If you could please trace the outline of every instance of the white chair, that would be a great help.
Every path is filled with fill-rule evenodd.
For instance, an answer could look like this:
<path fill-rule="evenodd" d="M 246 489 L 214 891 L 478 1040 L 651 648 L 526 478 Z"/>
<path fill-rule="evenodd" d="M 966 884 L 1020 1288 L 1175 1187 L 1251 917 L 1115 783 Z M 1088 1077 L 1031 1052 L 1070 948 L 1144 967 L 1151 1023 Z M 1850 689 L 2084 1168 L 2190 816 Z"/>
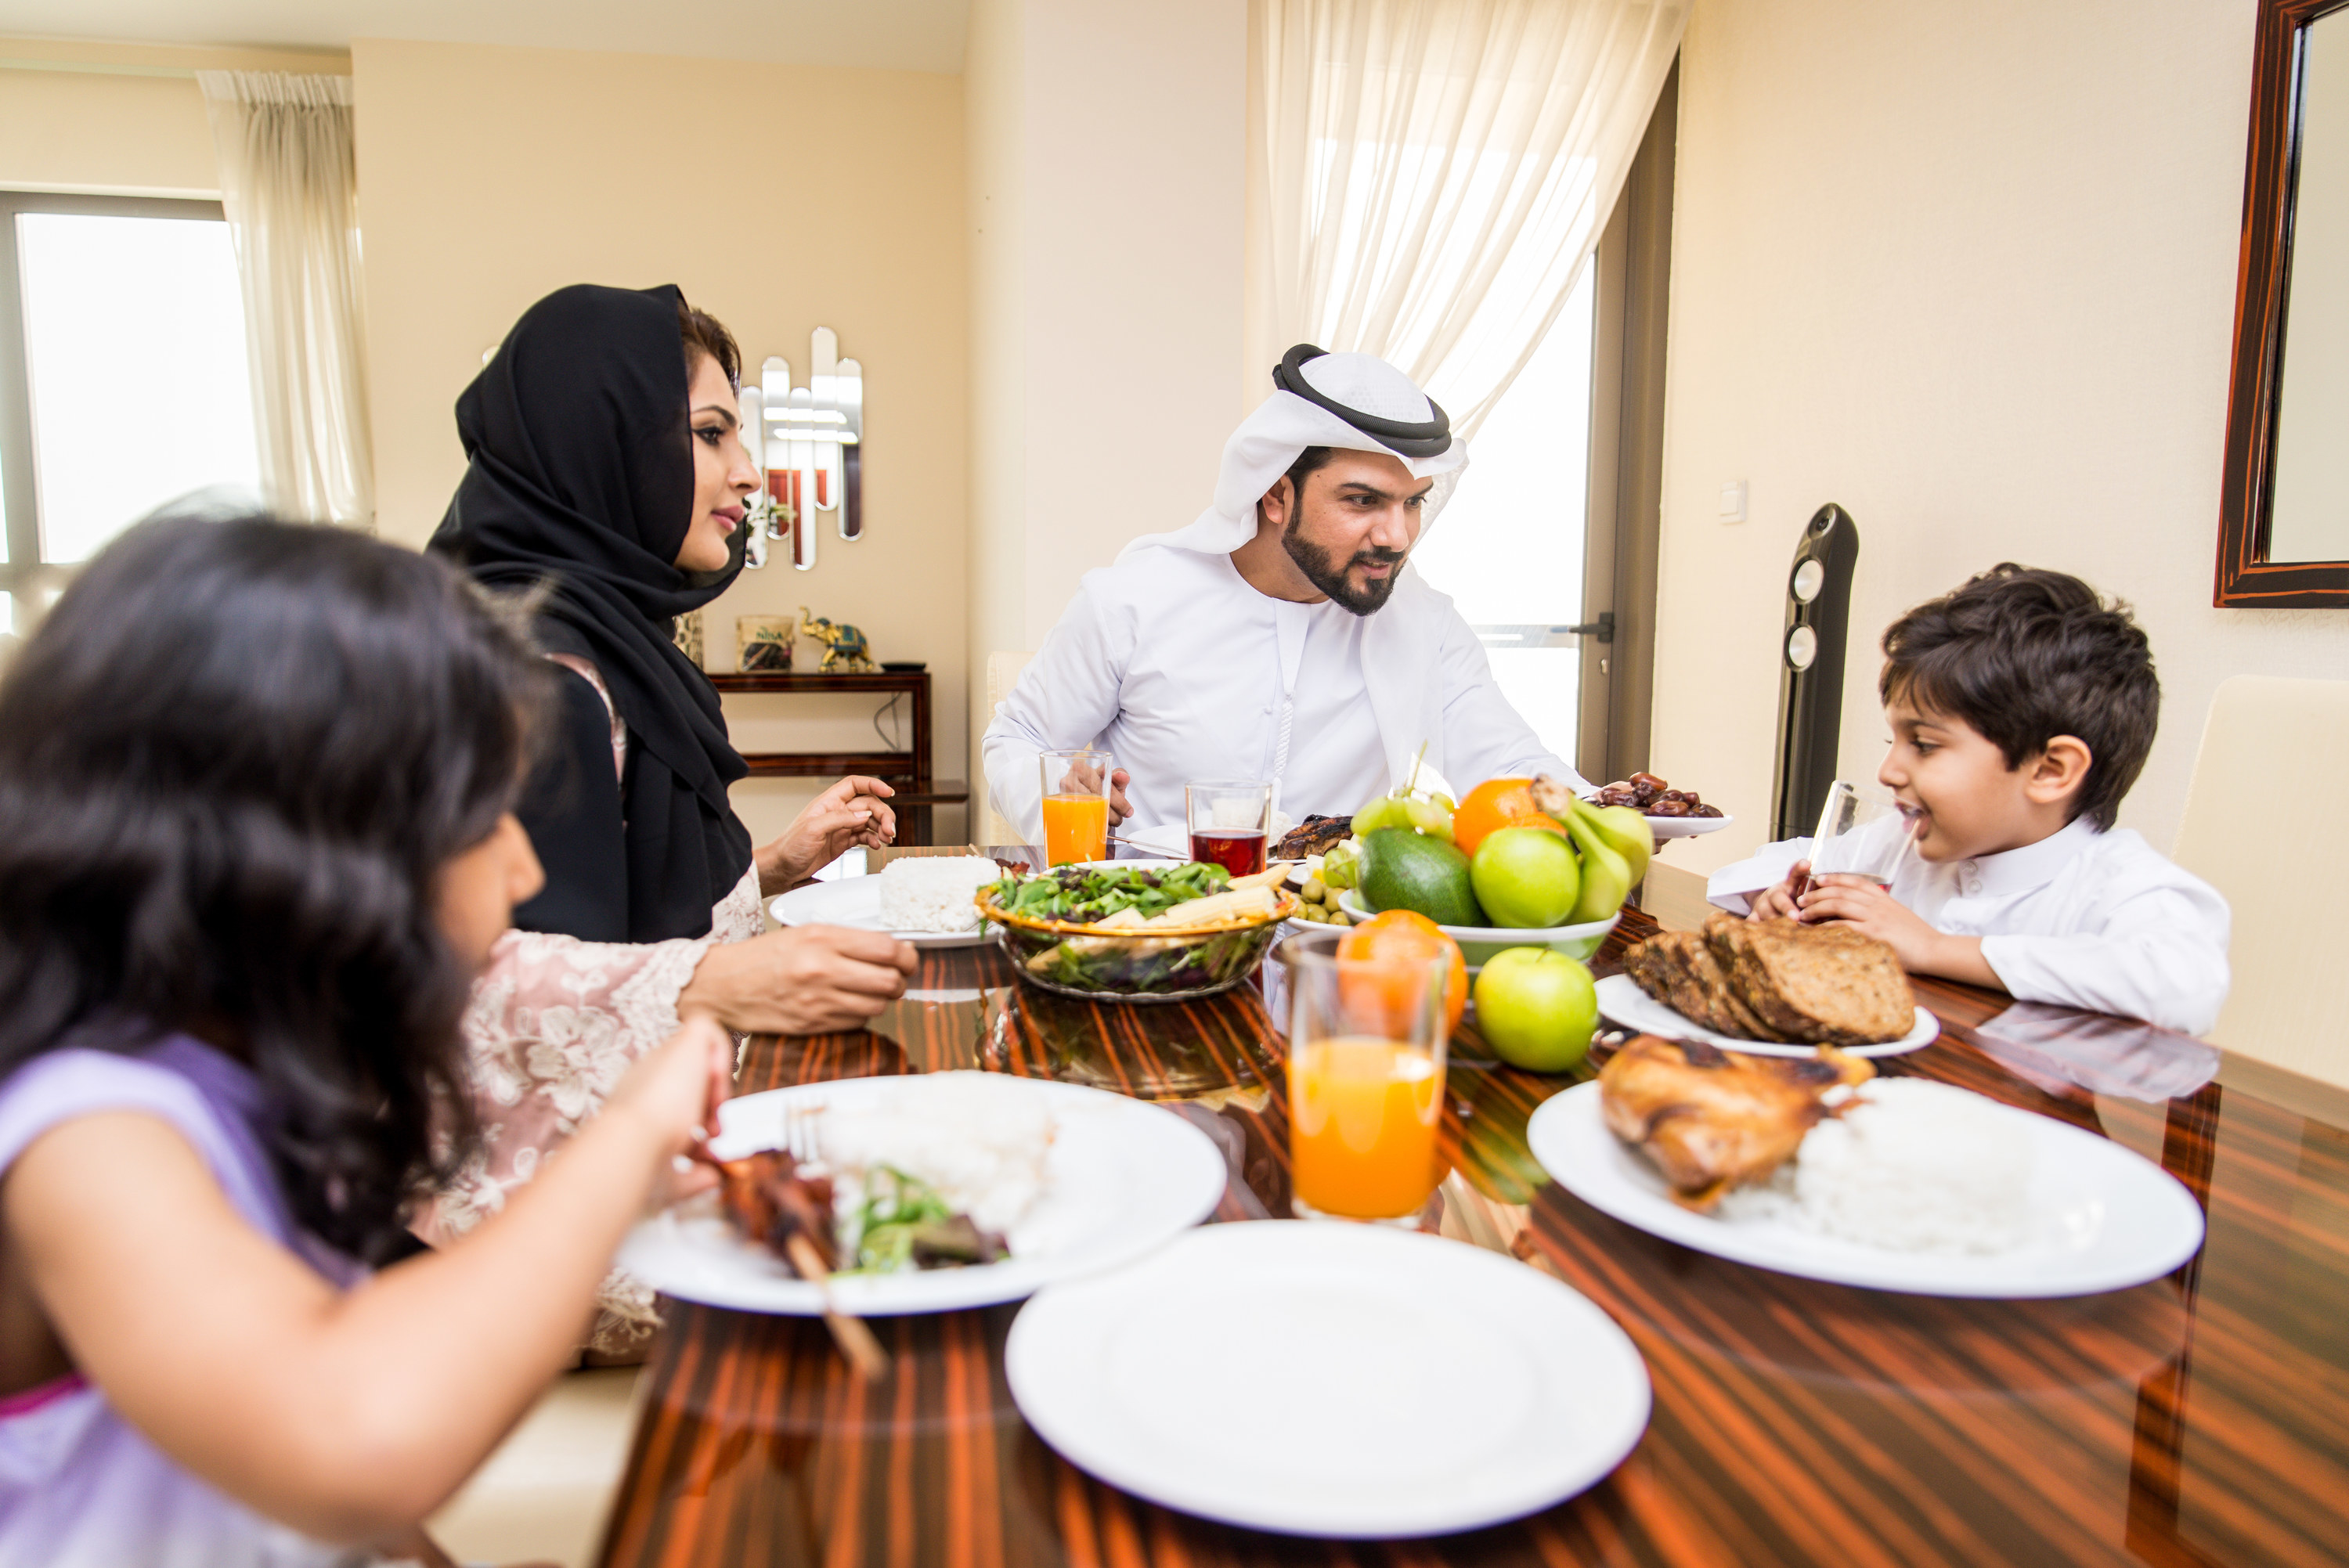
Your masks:
<path fill-rule="evenodd" d="M 457 1495 L 427 1522 L 428 1532 L 456 1561 L 472 1563 L 552 1562 L 572 1568 L 589 1568 L 626 1462 L 636 1411 L 635 1395 L 642 1367 L 573 1371 L 560 1377 Z"/>
<path fill-rule="evenodd" d="M 2213 697 L 2173 855 L 2178 863 L 2219 889 L 2231 905 L 2231 991 L 2210 1040 L 2228 1051 L 2349 1088 L 2349 816 L 2342 809 L 2344 779 L 2349 779 L 2349 682 L 2242 676 L 2223 682 Z"/>
<path fill-rule="evenodd" d="M 1013 689 L 1023 668 L 1034 656 L 1031 652 L 997 651 L 988 654 L 986 667 L 986 714 L 979 726 L 982 729 Z M 980 845 L 1017 844 L 1026 841 L 1022 834 L 995 810 L 982 767 L 974 769 L 972 790 L 978 810 L 972 820 L 979 829 L 974 841 Z"/>

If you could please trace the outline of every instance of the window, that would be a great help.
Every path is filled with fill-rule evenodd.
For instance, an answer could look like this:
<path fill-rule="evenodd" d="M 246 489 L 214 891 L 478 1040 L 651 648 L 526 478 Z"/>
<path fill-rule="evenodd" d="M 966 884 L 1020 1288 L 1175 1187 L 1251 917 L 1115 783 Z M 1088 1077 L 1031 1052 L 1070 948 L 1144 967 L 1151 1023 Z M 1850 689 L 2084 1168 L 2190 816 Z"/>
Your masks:
<path fill-rule="evenodd" d="M 1486 645 L 1497 685 L 1549 749 L 1595 783 L 1619 779 L 1648 767 L 1662 461 L 1663 379 L 1668 310 L 1678 66 L 1673 67 L 1588 267 L 1539 347 L 1478 431 L 1467 479 L 1413 559 L 1431 583 L 1449 594 Z"/>
<path fill-rule="evenodd" d="M 1490 414 L 1471 447 L 1471 465 L 1455 500 L 1447 504 L 1413 560 L 1430 583 L 1448 594 L 1485 644 L 1497 686 L 1551 752 L 1570 761 L 1577 756 L 1580 658 L 1574 636 L 1565 630 L 1581 617 L 1588 500 L 1594 284 L 1596 266 L 1587 268 L 1541 346 Z"/>
<path fill-rule="evenodd" d="M 257 490 L 258 467 L 241 294 L 230 232 L 217 202 L 0 192 L 0 589 L 1 629 L 26 630 L 74 571 L 132 521 L 188 492 L 217 486 Z"/>

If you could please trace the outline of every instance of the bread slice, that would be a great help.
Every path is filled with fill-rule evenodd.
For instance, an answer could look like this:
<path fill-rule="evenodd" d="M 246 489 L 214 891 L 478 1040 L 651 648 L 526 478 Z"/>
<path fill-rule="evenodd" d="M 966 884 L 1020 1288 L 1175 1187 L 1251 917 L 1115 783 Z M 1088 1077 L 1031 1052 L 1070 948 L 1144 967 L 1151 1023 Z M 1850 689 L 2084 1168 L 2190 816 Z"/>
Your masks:
<path fill-rule="evenodd" d="M 1783 1042 L 1786 1037 L 1764 1024 L 1739 996 L 1730 977 L 1702 934 L 1684 932 L 1666 932 L 1646 941 L 1626 954 L 1625 970 L 1648 994 L 1697 1025 L 1736 1038 Z"/>
<path fill-rule="evenodd" d="M 1706 934 L 1717 957 L 1726 954 L 1734 990 L 1763 1022 L 1796 1040 L 1841 1046 L 1877 1044 L 1899 1038 L 1914 1025 L 1915 998 L 1897 956 L 1888 945 L 1844 924 L 1808 925 L 1792 919 L 1750 922 L 1723 918 L 1707 924 Z"/>

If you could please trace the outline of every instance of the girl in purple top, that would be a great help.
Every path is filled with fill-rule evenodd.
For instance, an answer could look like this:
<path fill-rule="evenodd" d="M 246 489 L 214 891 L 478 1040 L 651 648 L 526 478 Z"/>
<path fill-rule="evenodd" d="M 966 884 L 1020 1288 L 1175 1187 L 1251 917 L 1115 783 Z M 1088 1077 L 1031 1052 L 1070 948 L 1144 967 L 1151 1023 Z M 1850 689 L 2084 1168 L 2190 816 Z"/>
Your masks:
<path fill-rule="evenodd" d="M 671 1166 L 723 1092 L 731 1052 L 717 1026 L 698 1018 L 633 1069 L 596 1119 L 498 1214 L 452 1247 L 394 1263 L 417 1194 L 448 1181 L 471 1150 L 457 1026 L 471 979 L 542 873 L 510 809 L 543 700 L 545 665 L 487 603 L 435 561 L 329 529 L 181 516 L 142 523 L 105 552 L 62 596 L 0 686 L 0 1565 L 311 1564 L 441 1557 L 416 1527 L 480 1462 L 574 1352 L 617 1241 L 647 1202 L 679 1190 Z"/>

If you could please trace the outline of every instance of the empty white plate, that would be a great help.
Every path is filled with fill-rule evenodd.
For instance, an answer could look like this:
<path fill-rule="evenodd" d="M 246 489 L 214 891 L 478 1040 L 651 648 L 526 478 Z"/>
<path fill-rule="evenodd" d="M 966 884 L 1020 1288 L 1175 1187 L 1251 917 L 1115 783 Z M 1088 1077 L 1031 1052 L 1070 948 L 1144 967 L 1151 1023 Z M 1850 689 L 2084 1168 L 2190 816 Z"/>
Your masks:
<path fill-rule="evenodd" d="M 876 931 L 886 930 L 879 922 L 879 878 L 878 874 L 813 882 L 784 893 L 771 901 L 770 911 L 777 923 L 786 926 L 827 924 Z M 979 944 L 989 937 L 992 929 L 983 920 L 971 930 L 956 933 L 891 931 L 889 934 L 919 947 L 950 948 Z"/>
<path fill-rule="evenodd" d="M 1816 1054 L 1815 1046 L 1745 1040 L 1702 1026 L 1645 993 L 1628 975 L 1618 974 L 1598 981 L 1596 990 L 1601 1015 L 1621 1026 L 1669 1038 L 1704 1040 L 1745 1054 L 1808 1058 Z M 1910 1032 L 1897 1040 L 1846 1048 L 1847 1055 L 1875 1057 L 1903 1054 L 1922 1048 L 1939 1037 L 1940 1020 L 1923 1006 L 1917 1006 Z"/>
<path fill-rule="evenodd" d="M 843 1310 L 866 1315 L 930 1313 L 1019 1300 L 1049 1283 L 1126 1264 L 1155 1248 L 1212 1212 L 1229 1179 L 1225 1158 L 1207 1136 L 1172 1109 L 1081 1086 L 1004 1075 L 989 1075 L 1008 1091 L 1037 1098 L 1055 1119 L 1046 1189 L 1022 1229 L 1044 1239 L 1033 1249 L 994 1264 L 834 1278 L 832 1293 Z M 707 1196 L 669 1209 L 634 1228 L 619 1253 L 617 1263 L 671 1296 L 744 1311 L 813 1316 L 823 1310 L 823 1295 L 765 1247 L 748 1241 Z M 713 1150 L 727 1159 L 782 1145 L 789 1107 L 888 1099 L 924 1081 L 920 1075 L 836 1080 L 752 1094 L 725 1102 Z"/>
<path fill-rule="evenodd" d="M 1024 1417 L 1063 1457 L 1112 1485 L 1185 1512 L 1257 1529 L 1312 1537 L 1381 1538 L 1441 1534 L 1516 1519 L 1576 1494 L 1608 1475 L 1639 1441 L 1651 1399 L 1645 1366 L 1628 1336 L 1593 1303 L 1547 1274 L 1499 1254 L 1437 1237 L 1345 1222 L 1250 1222 L 1199 1228 L 1129 1269 L 1045 1289 L 1021 1310 L 1006 1346 L 1007 1379 Z M 1227 1377 L 1202 1337 L 1203 1326 L 1245 1326 L 1246 1377 Z"/>
<path fill-rule="evenodd" d="M 1578 1198 L 1620 1221 L 1698 1251 L 1783 1274 L 1868 1288 L 1938 1296 L 2008 1299 L 2073 1296 L 2124 1288 L 2167 1274 L 2191 1256 L 2203 1239 L 2203 1214 L 2189 1192 L 2168 1172 L 2119 1143 L 2050 1118 L 2001 1105 L 2000 1110 L 2026 1121 L 2032 1144 L 2031 1229 L 2019 1248 L 1996 1254 L 1900 1252 L 1809 1232 L 1780 1219 L 1725 1219 L 1682 1208 L 1651 1161 L 1614 1136 L 1602 1121 L 1599 1084 L 1591 1081 L 1545 1100 L 1528 1122 L 1527 1144 L 1543 1167 Z"/>

